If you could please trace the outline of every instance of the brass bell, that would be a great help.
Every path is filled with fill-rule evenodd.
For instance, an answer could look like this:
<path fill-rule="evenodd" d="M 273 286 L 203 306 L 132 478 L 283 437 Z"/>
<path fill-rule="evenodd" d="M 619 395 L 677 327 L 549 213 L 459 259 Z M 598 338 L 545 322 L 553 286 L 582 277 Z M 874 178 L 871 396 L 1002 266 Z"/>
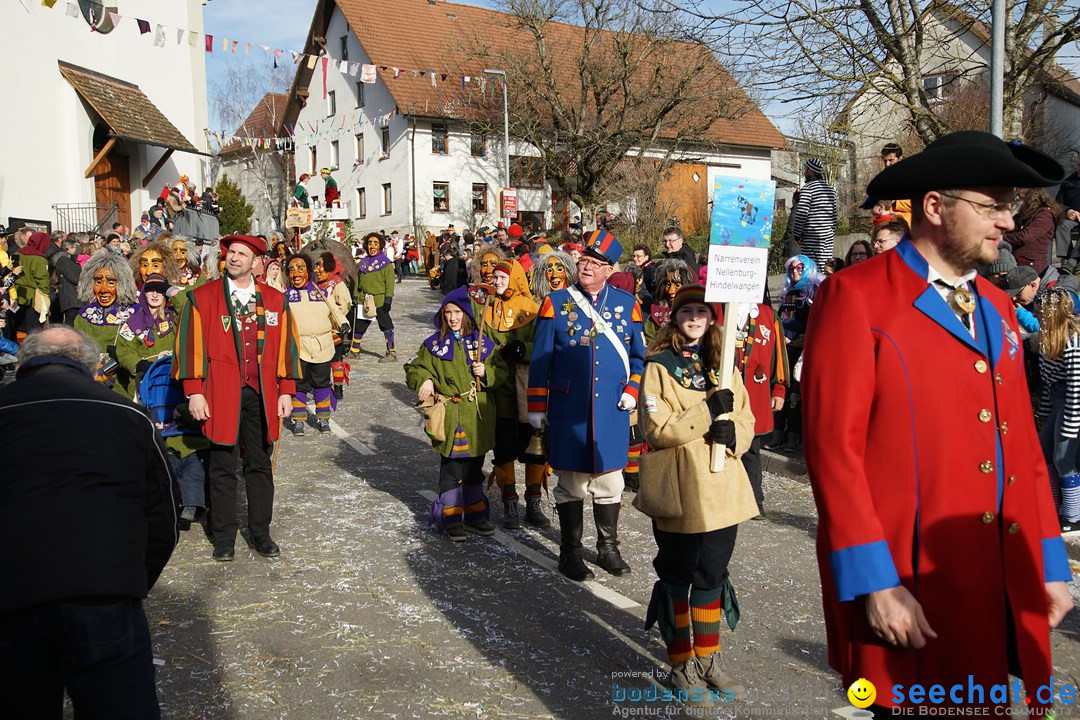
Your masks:
<path fill-rule="evenodd" d="M 534 429 L 533 434 L 529 441 L 522 458 L 525 464 L 543 464 L 547 462 L 546 433 L 546 428 Z"/>

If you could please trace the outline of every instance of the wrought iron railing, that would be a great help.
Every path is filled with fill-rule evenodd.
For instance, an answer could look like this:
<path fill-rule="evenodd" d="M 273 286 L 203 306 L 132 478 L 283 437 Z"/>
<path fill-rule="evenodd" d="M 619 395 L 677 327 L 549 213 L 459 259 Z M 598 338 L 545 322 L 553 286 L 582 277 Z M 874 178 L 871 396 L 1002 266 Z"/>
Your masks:
<path fill-rule="evenodd" d="M 120 206 L 115 202 L 110 203 L 70 203 L 54 204 L 52 207 L 56 215 L 56 223 L 53 228 L 67 232 L 91 232 L 104 234 L 105 230 L 110 228 L 117 220 Z"/>

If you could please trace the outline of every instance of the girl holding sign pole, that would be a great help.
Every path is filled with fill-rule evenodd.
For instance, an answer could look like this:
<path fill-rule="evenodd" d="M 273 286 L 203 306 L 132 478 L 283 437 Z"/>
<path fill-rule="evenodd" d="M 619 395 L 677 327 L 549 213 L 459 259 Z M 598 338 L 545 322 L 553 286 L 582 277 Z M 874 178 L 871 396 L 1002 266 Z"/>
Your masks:
<path fill-rule="evenodd" d="M 738 699 L 746 689 L 721 669 L 719 650 L 719 634 L 722 617 L 733 630 L 739 614 L 727 567 L 734 548 L 738 524 L 758 514 L 754 494 L 740 458 L 754 441 L 754 419 L 740 373 L 731 367 L 730 391 L 720 389 L 722 335 L 714 305 L 705 302 L 705 289 L 699 284 L 683 286 L 674 297 L 669 324 L 661 328 L 648 350 L 641 390 L 641 429 L 652 450 L 640 458 L 641 488 L 634 505 L 652 518 L 658 552 L 653 564 L 658 576 L 647 614 L 648 627 L 657 621 L 670 658 L 672 687 L 690 700 Z M 710 457 L 712 445 L 724 446 L 727 459 L 721 472 L 711 472 Z"/>

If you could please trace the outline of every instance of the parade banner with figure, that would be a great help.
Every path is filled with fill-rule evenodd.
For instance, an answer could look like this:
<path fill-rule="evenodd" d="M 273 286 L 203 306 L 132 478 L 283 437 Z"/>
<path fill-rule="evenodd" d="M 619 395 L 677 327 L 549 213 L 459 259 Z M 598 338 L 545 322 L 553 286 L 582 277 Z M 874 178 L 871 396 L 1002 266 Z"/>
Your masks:
<path fill-rule="evenodd" d="M 761 302 L 768 279 L 768 257 L 775 203 L 775 181 L 763 179 L 745 179 L 717 176 L 715 180 L 706 283 L 706 301 L 724 303 L 723 346 L 721 356 L 721 388 L 729 389 L 735 363 L 736 328 L 734 324 L 739 303 L 757 304 Z M 711 454 L 711 468 L 714 473 L 722 471 L 725 459 L 725 449 L 714 444 Z"/>
<path fill-rule="evenodd" d="M 715 181 L 706 290 L 706 298 L 711 302 L 738 302 L 757 303 L 761 301 L 767 280 L 768 252 L 771 237 L 775 197 L 775 182 L 771 180 L 733 178 L 718 176 Z"/>

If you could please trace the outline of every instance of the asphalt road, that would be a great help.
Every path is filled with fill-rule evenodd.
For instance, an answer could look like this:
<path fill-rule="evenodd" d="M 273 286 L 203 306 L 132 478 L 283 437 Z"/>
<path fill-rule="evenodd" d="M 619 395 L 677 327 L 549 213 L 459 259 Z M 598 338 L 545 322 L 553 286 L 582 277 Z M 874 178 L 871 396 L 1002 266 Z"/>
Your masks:
<path fill-rule="evenodd" d="M 550 570 L 557 555 L 558 529 L 501 531 L 495 538 L 473 537 L 452 545 L 427 526 L 428 495 L 436 489 L 437 457 L 424 436 L 401 368 L 427 333 L 439 297 L 418 280 L 406 280 L 394 298 L 399 363 L 377 364 L 383 348 L 381 334 L 371 328 L 362 359 L 352 361 L 352 383 L 335 417 L 335 434 L 283 438 L 278 461 L 273 535 L 283 548 L 280 559 L 263 559 L 240 543 L 234 563 L 216 563 L 210 559 L 211 546 L 197 526 L 187 532 L 147 603 L 158 668 L 159 694 L 166 718 L 262 719 L 273 718 L 509 718 L 696 717 L 701 715 L 672 703 L 636 699 L 657 691 L 667 662 L 657 630 L 643 631 L 644 614 L 655 578 L 650 564 L 655 550 L 648 519 L 625 503 L 621 524 L 622 549 L 634 573 L 617 579 L 597 569 L 598 580 L 578 585 Z M 767 518 L 741 525 L 731 569 L 743 616 L 736 632 L 720 634 L 726 668 L 750 689 L 747 702 L 722 704 L 709 717 L 824 717 L 849 706 L 837 676 L 827 665 L 813 537 L 816 522 L 811 492 L 804 479 L 766 473 Z M 1075 611 L 1052 637 L 1058 679 L 1076 685 L 1080 672 L 1076 640 L 1079 622 Z M 587 509 L 585 543 L 591 560 L 595 535 Z M 495 488 L 490 489 L 494 522 L 502 515 Z"/>

